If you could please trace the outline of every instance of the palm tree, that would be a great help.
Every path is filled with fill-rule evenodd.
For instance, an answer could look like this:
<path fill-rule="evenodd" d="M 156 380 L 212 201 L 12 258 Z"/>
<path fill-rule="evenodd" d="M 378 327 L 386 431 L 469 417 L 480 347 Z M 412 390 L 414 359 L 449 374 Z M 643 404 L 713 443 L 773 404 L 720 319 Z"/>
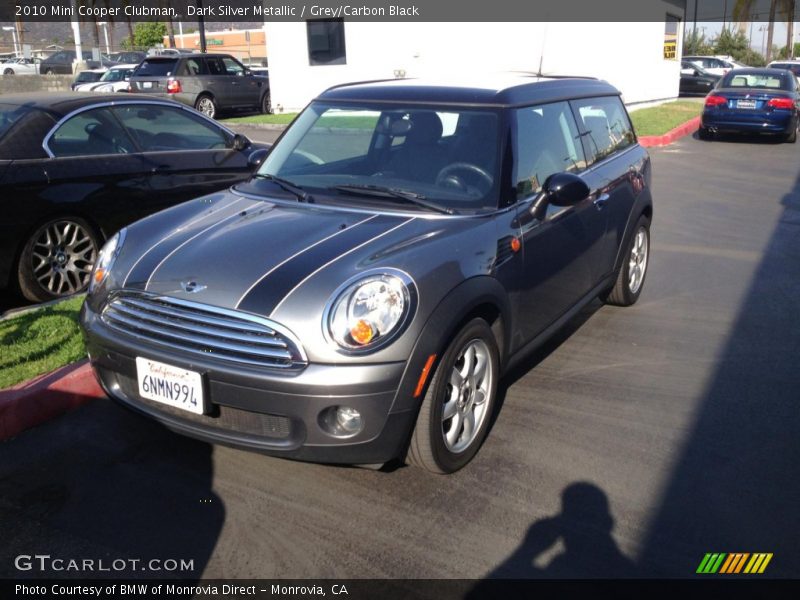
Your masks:
<path fill-rule="evenodd" d="M 788 0 L 786 3 L 788 4 L 787 9 L 787 58 L 792 59 L 794 58 L 794 45 L 793 41 L 794 31 L 794 26 L 795 4 L 794 0 Z"/>

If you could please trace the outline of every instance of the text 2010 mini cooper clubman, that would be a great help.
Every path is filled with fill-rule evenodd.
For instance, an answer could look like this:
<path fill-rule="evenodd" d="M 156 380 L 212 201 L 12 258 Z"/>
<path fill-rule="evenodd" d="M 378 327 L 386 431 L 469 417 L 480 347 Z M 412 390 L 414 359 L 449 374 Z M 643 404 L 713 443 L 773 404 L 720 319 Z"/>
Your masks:
<path fill-rule="evenodd" d="M 186 435 L 288 457 L 334 463 L 379 464 L 400 457 L 435 472 L 449 473 L 463 467 L 476 453 L 490 426 L 500 375 L 596 296 L 618 305 L 632 305 L 641 293 L 648 263 L 652 210 L 650 157 L 638 144 L 617 89 L 593 79 L 512 76 L 481 80 L 479 87 L 409 80 L 344 85 L 327 90 L 302 112 L 267 155 L 256 176 L 245 184 L 165 210 L 127 227 L 107 242 L 96 264 L 82 319 L 92 365 L 110 397 Z"/>

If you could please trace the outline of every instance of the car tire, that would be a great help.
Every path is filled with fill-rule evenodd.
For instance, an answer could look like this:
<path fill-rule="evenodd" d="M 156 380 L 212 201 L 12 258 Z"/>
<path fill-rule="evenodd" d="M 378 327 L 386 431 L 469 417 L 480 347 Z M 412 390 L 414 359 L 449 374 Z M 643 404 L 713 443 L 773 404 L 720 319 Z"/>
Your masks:
<path fill-rule="evenodd" d="M 46 75 L 54 75 L 55 73 L 53 69 L 51 68 L 47 68 L 44 73 Z"/>
<path fill-rule="evenodd" d="M 614 285 L 603 299 L 605 303 L 618 306 L 630 306 L 637 301 L 643 288 L 649 264 L 650 244 L 650 220 L 643 214 L 638 220 L 632 236 L 626 249 L 622 266 L 618 274 Z"/>
<path fill-rule="evenodd" d="M 43 224 L 34 231 L 23 247 L 17 267 L 18 282 L 20 290 L 24 297 L 35 302 L 43 302 L 85 291 L 89 283 L 93 267 L 99 253 L 99 236 L 94 228 L 83 219 L 76 217 L 62 217 Z"/>
<path fill-rule="evenodd" d="M 790 134 L 787 134 L 785 138 L 785 142 L 790 143 L 796 143 L 797 139 L 797 123 Z"/>
<path fill-rule="evenodd" d="M 271 97 L 269 91 L 262 97 L 261 104 L 261 114 L 272 114 L 271 101 Z"/>
<path fill-rule="evenodd" d="M 201 94 L 196 100 L 195 105 L 195 109 L 211 119 L 214 119 L 217 113 L 217 104 L 211 95 L 207 94 Z"/>
<path fill-rule="evenodd" d="M 698 136 L 700 140 L 709 141 L 713 140 L 713 133 L 706 128 L 701 126 L 698 130 Z"/>
<path fill-rule="evenodd" d="M 467 323 L 458 333 L 444 352 L 428 387 L 419 412 L 406 457 L 407 462 L 434 473 L 445 474 L 454 472 L 462 468 L 474 457 L 487 434 L 496 402 L 499 374 L 499 353 L 494 335 L 485 320 L 477 318 Z"/>
<path fill-rule="evenodd" d="M 14 70 L 10 68 L 6 68 L 3 72 L 4 75 L 13 75 L 15 74 Z"/>

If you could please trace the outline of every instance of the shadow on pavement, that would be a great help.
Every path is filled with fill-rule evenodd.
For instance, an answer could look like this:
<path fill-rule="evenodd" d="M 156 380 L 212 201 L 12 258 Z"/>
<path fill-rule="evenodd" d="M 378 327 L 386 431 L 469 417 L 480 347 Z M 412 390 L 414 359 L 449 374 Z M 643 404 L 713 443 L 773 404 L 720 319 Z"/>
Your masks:
<path fill-rule="evenodd" d="M 570 485 L 562 491 L 562 508 L 560 514 L 533 522 L 519 547 L 502 563 L 488 575 L 488 579 L 504 578 L 517 579 L 546 578 L 564 579 L 579 578 L 618 578 L 635 577 L 637 573 L 634 563 L 620 551 L 611 534 L 614 524 L 607 496 L 600 488 L 590 482 L 578 482 Z M 472 592 L 479 596 L 483 596 L 484 589 L 479 582 Z M 555 556 L 539 566 L 545 554 L 554 552 Z"/>
<path fill-rule="evenodd" d="M 0 577 L 47 577 L 102 578 L 115 577 L 199 579 L 212 553 L 225 518 L 225 508 L 212 489 L 212 446 L 180 436 L 101 399 L 36 429 L 37 436 L 22 434 L 11 443 L 0 444 L 0 530 L 4 532 L 0 551 Z M 45 555 L 64 561 L 41 570 L 35 560 L 30 570 L 18 571 L 14 564 L 18 555 Z M 69 559 L 95 561 L 87 570 L 69 569 Z M 185 570 L 181 568 L 182 561 L 192 564 Z"/>

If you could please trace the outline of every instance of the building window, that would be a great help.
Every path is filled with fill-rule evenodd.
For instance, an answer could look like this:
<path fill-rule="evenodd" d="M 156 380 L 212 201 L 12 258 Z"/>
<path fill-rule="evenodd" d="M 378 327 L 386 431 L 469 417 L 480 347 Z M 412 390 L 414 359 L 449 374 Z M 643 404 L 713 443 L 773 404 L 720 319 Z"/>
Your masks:
<path fill-rule="evenodd" d="M 681 19 L 678 17 L 667 13 L 665 23 L 664 49 L 663 58 L 666 60 L 677 60 L 677 44 L 679 29 Z"/>
<path fill-rule="evenodd" d="M 313 66 L 318 65 L 339 65 L 346 64 L 346 50 L 344 26 L 344 20 L 307 21 L 307 29 L 309 64 Z"/>

